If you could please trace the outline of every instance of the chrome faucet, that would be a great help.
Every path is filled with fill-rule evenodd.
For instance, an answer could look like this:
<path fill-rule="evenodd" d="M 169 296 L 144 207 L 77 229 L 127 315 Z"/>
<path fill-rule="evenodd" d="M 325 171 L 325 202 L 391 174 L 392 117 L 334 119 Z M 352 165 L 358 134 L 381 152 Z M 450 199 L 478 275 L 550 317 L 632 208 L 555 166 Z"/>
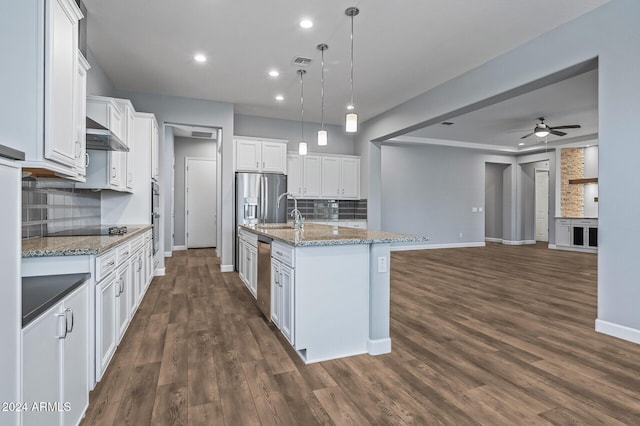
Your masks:
<path fill-rule="evenodd" d="M 281 207 L 280 206 L 281 199 L 286 196 L 290 196 L 294 201 L 294 208 L 291 212 L 291 215 L 294 219 L 294 228 L 297 229 L 304 226 L 303 221 L 303 217 L 301 213 L 297 207 L 297 199 L 292 193 L 285 192 L 278 197 L 277 202 L 277 208 Z"/>

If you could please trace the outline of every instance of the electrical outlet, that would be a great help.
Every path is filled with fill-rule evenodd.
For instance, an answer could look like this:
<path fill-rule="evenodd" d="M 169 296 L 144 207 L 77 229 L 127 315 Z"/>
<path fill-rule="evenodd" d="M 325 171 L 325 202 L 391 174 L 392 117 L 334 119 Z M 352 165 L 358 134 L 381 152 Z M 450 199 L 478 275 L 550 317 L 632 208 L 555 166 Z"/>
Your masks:
<path fill-rule="evenodd" d="M 478 212 L 478 208 L 476 207 L 472 207 L 472 213 L 476 213 Z"/>
<path fill-rule="evenodd" d="M 378 257 L 378 272 L 381 273 L 386 273 L 387 271 L 387 260 L 386 256 L 381 256 L 383 257 Z"/>
<path fill-rule="evenodd" d="M 462 239 L 463 237 L 463 235 L 461 231 L 459 234 L 459 238 Z"/>
<path fill-rule="evenodd" d="M 483 212 L 483 208 L 481 207 L 479 207 L 478 210 L 478 212 Z"/>

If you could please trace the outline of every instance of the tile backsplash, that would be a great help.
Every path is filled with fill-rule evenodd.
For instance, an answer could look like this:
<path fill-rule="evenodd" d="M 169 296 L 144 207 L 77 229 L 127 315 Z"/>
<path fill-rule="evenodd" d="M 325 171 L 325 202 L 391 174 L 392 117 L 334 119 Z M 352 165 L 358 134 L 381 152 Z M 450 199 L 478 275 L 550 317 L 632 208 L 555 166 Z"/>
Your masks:
<path fill-rule="evenodd" d="M 73 183 L 67 183 L 58 179 L 42 179 L 24 178 L 22 182 L 22 238 L 28 238 L 46 236 L 52 233 L 80 227 L 100 225 L 101 221 L 100 215 L 101 209 L 100 193 L 89 190 L 75 189 Z"/>
<path fill-rule="evenodd" d="M 319 200 L 298 200 L 298 208 L 305 219 L 314 220 L 334 220 L 367 219 L 367 200 L 329 200 L 321 199 Z M 294 200 L 289 199 L 287 205 L 288 219 L 294 206 Z"/>

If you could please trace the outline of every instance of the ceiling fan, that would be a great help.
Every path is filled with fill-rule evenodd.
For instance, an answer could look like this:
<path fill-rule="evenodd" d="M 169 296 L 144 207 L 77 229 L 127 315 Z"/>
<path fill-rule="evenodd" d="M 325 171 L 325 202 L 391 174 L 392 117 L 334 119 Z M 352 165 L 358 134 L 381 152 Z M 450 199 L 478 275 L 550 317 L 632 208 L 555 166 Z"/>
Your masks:
<path fill-rule="evenodd" d="M 545 117 L 539 117 L 538 119 L 540 122 L 536 124 L 533 132 L 521 137 L 521 139 L 527 138 L 535 134 L 538 137 L 544 137 L 550 134 L 558 136 L 564 136 L 567 134 L 566 132 L 558 131 L 558 129 L 570 129 L 581 128 L 581 126 L 576 124 L 572 125 L 553 126 L 549 126 L 544 123 Z"/>

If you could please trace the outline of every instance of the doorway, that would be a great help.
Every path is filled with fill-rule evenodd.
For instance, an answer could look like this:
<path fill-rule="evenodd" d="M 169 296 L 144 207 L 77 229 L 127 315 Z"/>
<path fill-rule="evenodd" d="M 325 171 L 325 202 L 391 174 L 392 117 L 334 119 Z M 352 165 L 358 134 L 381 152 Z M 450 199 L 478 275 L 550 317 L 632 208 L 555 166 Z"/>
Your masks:
<path fill-rule="evenodd" d="M 215 247 L 217 239 L 217 217 L 216 182 L 217 175 L 216 170 L 216 160 L 208 158 L 187 158 L 185 160 L 185 239 L 187 248 L 196 248 Z"/>
<path fill-rule="evenodd" d="M 549 170 L 535 169 L 535 240 L 537 241 L 548 242 L 549 238 L 549 225 L 548 221 L 549 213 Z"/>

